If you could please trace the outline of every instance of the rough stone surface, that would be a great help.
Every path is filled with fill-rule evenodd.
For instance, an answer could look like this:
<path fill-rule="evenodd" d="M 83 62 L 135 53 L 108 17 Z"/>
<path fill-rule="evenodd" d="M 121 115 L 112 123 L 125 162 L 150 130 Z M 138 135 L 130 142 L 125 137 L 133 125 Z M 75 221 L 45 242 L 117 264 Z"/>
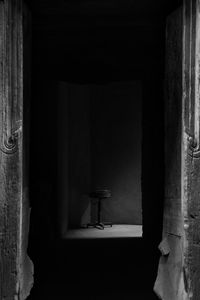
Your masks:
<path fill-rule="evenodd" d="M 7 0 L 0 3 L 0 299 L 25 299 L 29 292 L 32 281 L 32 264 L 27 256 L 26 252 L 28 237 L 28 225 L 29 209 L 27 187 L 24 174 L 25 164 L 23 149 L 23 144 L 25 137 L 23 133 L 24 126 L 23 117 L 23 69 L 23 5 L 21 0 Z"/>
<path fill-rule="evenodd" d="M 166 171 L 165 194 L 165 203 L 163 233 L 163 241 L 167 239 L 168 253 L 162 253 L 159 266 L 158 275 L 155 285 L 155 290 L 162 300 L 180 300 L 185 299 L 198 300 L 200 293 L 200 286 L 199 282 L 200 274 L 200 237 L 199 233 L 200 225 L 200 206 L 199 202 L 200 188 L 200 124 L 199 105 L 200 93 L 199 89 L 200 59 L 200 2 L 197 0 L 185 0 L 183 7 L 168 18 L 167 31 L 166 93 Z"/>
<path fill-rule="evenodd" d="M 187 299 L 184 286 L 183 269 L 183 228 L 182 223 L 181 180 L 181 163 L 182 113 L 182 38 L 183 34 L 182 19 L 182 8 L 168 17 L 167 23 L 166 40 L 166 69 L 165 92 L 165 151 L 165 202 L 163 232 L 163 240 L 159 247 L 162 254 L 159 265 L 158 276 L 155 285 L 155 290 L 161 299 L 166 300 L 180 300 Z"/>

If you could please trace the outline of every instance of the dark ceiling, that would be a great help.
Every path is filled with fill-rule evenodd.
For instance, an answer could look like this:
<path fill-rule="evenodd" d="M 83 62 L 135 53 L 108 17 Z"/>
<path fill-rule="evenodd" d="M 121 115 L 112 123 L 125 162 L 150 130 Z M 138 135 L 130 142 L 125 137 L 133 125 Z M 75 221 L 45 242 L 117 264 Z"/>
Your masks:
<path fill-rule="evenodd" d="M 141 76 L 147 66 L 152 67 L 159 64 L 163 59 L 165 28 L 165 24 L 166 16 L 179 5 L 182 1 L 140 0 L 85 0 L 57 1 L 35 0 L 27 2 L 32 14 L 32 28 L 33 60 L 35 68 L 40 68 L 44 73 L 44 69 L 49 76 L 55 76 L 70 80 L 80 80 L 84 78 L 87 80 L 93 80 L 97 77 L 107 76 L 112 79 L 123 78 L 130 77 L 131 73 L 134 77 Z"/>

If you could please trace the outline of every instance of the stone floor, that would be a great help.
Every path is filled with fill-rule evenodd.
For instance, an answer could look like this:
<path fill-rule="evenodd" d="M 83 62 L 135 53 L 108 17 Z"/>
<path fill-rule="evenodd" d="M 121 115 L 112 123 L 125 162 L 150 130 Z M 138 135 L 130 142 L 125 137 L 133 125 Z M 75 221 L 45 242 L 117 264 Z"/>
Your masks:
<path fill-rule="evenodd" d="M 123 224 L 121 225 L 114 225 L 111 227 L 106 227 L 102 230 L 95 228 L 88 228 L 74 229 L 68 230 L 67 235 L 66 233 L 66 238 L 73 239 L 84 239 L 105 238 L 121 238 L 142 237 L 142 225 L 131 225 Z"/>

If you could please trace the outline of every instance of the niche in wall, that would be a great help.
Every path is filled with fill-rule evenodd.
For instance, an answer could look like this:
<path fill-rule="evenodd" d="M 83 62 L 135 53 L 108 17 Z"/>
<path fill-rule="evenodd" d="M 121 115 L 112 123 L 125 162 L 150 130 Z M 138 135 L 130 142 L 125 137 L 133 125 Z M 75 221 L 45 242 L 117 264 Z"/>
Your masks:
<path fill-rule="evenodd" d="M 57 92 L 58 114 L 58 197 L 60 205 L 59 214 L 61 233 L 65 234 L 67 228 L 77 228 L 90 222 L 91 218 L 95 209 L 90 200 L 89 193 L 97 188 L 106 188 L 110 189 L 112 193 L 112 197 L 103 202 L 102 215 L 103 221 L 110 221 L 114 224 L 123 224 L 142 225 L 142 198 L 141 183 L 142 139 L 142 85 L 140 81 L 131 81 L 129 82 L 119 82 L 95 85 L 93 84 L 85 85 L 71 84 L 64 82 L 59 82 L 55 83 Z"/>

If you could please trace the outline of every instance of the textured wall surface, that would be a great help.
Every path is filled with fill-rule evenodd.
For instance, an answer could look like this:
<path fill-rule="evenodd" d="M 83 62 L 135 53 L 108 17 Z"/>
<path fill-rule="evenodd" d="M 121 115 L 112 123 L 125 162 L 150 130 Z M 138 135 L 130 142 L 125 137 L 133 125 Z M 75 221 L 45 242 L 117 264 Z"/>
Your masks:
<path fill-rule="evenodd" d="M 158 276 L 155 285 L 155 290 L 161 299 L 166 300 L 187 300 L 186 274 L 184 270 L 184 253 L 185 251 L 183 241 L 183 214 L 182 193 L 183 189 L 182 168 L 182 126 L 182 77 L 183 29 L 183 10 L 180 8 L 168 17 L 167 23 L 166 58 L 165 105 L 165 196 L 163 228 L 163 239 L 159 247 L 162 253 L 158 270 Z"/>
<path fill-rule="evenodd" d="M 30 209 L 29 204 L 28 177 L 28 170 L 27 127 L 28 129 L 27 115 L 29 103 L 29 81 L 26 77 L 30 74 L 29 63 L 27 65 L 27 61 L 29 54 L 28 47 L 29 41 L 26 35 L 29 30 L 27 21 L 29 21 L 28 14 L 21 0 L 7 0 L 0 3 L 0 299 L 8 300 L 11 299 L 24 299 L 29 295 L 33 280 L 33 266 L 27 254 Z M 26 118 L 23 117 L 26 113 Z"/>

